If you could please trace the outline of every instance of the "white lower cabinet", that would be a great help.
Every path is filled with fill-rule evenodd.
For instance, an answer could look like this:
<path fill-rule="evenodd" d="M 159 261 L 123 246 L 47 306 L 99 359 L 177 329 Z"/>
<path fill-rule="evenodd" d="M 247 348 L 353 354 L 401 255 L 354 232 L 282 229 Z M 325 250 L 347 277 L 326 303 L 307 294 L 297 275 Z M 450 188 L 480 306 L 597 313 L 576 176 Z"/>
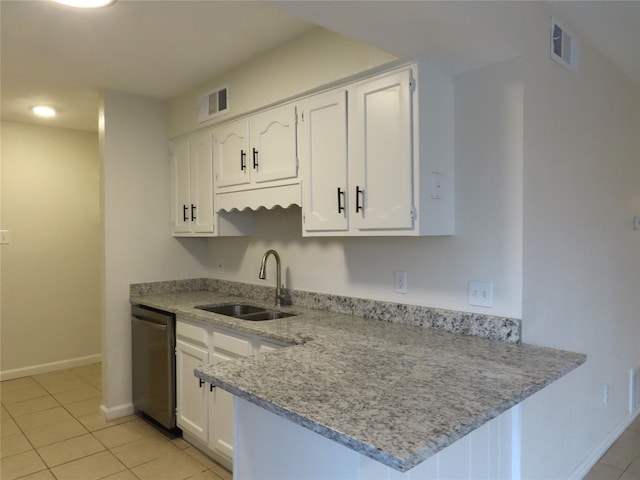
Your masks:
<path fill-rule="evenodd" d="M 221 389 L 200 381 L 194 374 L 194 369 L 200 365 L 214 364 L 276 349 L 285 346 L 256 337 L 218 328 L 211 325 L 178 317 L 176 324 L 176 400 L 177 425 L 182 429 L 184 439 L 198 448 L 229 469 L 233 468 L 233 424 L 234 420 L 233 395 Z"/>
<path fill-rule="evenodd" d="M 209 363 L 209 355 L 207 350 L 196 344 L 180 339 L 176 339 L 176 389 L 177 423 L 180 428 L 204 443 L 208 442 L 208 422 L 209 418 L 208 411 L 208 391 L 200 385 L 198 380 L 193 374 L 194 369 L 200 365 Z"/>

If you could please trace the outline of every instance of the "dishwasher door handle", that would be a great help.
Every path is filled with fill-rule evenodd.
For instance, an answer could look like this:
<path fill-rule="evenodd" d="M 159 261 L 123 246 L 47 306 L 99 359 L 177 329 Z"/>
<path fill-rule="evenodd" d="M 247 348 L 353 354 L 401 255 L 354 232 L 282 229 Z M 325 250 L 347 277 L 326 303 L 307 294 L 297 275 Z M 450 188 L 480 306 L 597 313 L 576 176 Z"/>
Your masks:
<path fill-rule="evenodd" d="M 132 318 L 133 322 L 140 323 L 144 324 L 146 327 L 166 331 L 167 329 L 167 325 L 162 323 L 159 323 L 145 319 L 134 316 Z"/>

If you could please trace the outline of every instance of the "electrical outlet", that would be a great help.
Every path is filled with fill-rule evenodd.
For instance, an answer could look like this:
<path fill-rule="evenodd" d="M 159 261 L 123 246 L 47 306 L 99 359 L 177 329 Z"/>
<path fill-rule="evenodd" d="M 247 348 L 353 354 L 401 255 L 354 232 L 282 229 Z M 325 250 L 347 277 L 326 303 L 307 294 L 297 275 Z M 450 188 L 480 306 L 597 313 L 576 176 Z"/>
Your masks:
<path fill-rule="evenodd" d="M 224 263 L 223 259 L 218 259 L 217 262 L 217 273 L 224 273 Z"/>
<path fill-rule="evenodd" d="M 403 271 L 395 271 L 395 289 L 396 293 L 407 294 L 407 272 Z"/>
<path fill-rule="evenodd" d="M 470 281 L 468 285 L 468 301 L 469 305 L 488 307 L 493 307 L 493 284 L 490 282 Z"/>

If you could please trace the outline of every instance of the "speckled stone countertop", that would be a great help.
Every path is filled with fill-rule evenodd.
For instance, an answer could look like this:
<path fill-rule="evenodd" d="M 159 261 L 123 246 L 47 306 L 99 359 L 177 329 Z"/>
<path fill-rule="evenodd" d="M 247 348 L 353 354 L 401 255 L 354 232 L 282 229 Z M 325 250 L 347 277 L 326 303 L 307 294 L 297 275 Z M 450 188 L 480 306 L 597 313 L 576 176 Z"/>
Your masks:
<path fill-rule="evenodd" d="M 196 376 L 399 471 L 406 471 L 582 364 L 587 358 L 581 354 L 460 334 L 418 326 L 373 320 L 331 312 L 295 307 L 283 307 L 278 310 L 296 313 L 295 317 L 261 322 L 249 322 L 194 309 L 197 305 L 242 301 L 273 308 L 270 302 L 203 290 L 146 295 L 141 292 L 131 298 L 132 302 L 174 312 L 180 317 L 201 321 L 274 340 L 293 346 L 250 357 L 198 368 L 195 372 Z"/>

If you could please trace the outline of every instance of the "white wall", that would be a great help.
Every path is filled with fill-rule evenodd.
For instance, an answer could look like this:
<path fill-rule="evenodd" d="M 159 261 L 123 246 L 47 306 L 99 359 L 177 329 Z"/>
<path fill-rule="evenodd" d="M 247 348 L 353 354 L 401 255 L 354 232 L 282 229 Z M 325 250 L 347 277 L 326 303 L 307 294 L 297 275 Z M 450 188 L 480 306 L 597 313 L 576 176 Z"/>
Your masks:
<path fill-rule="evenodd" d="M 289 41 L 189 90 L 169 101 L 169 135 L 172 137 L 220 122 L 329 83 L 387 63 L 397 59 L 393 55 L 371 47 L 318 27 Z M 197 116 L 198 96 L 221 85 L 228 85 L 229 104 L 230 112 L 200 125 Z"/>
<path fill-rule="evenodd" d="M 109 418 L 128 413 L 131 408 L 131 361 L 129 283 L 200 277 L 204 273 L 203 258 L 205 240 L 194 239 L 186 242 L 172 238 L 170 234 L 170 169 L 166 126 L 167 118 L 165 102 L 108 90 L 104 95 L 101 125 L 102 186 L 104 225 L 104 306 L 102 322 L 103 338 L 103 410 Z"/>
<path fill-rule="evenodd" d="M 99 249 L 100 233 L 98 136 L 94 133 L 9 122 L 2 122 L 2 212 L 2 228 L 10 231 L 10 244 L 2 245 L 1 292 L 1 350 L 2 380 L 98 361 L 101 353 L 99 280 L 101 271 Z"/>
<path fill-rule="evenodd" d="M 526 478 L 563 478 L 573 473 L 578 476 L 581 462 L 595 459 L 589 455 L 604 448 L 609 435 L 619 431 L 631 417 L 628 408 L 628 368 L 640 366 L 640 232 L 632 230 L 632 218 L 640 213 L 640 91 L 624 78 L 582 38 L 581 70 L 576 75 L 549 60 L 548 34 L 551 11 L 543 5 L 533 4 L 527 8 L 527 45 L 525 53 L 524 248 L 524 280 L 523 337 L 526 342 L 587 353 L 587 363 L 572 374 L 523 404 L 523 470 Z M 610 402 L 605 405 L 602 399 L 606 382 L 611 385 Z"/>

